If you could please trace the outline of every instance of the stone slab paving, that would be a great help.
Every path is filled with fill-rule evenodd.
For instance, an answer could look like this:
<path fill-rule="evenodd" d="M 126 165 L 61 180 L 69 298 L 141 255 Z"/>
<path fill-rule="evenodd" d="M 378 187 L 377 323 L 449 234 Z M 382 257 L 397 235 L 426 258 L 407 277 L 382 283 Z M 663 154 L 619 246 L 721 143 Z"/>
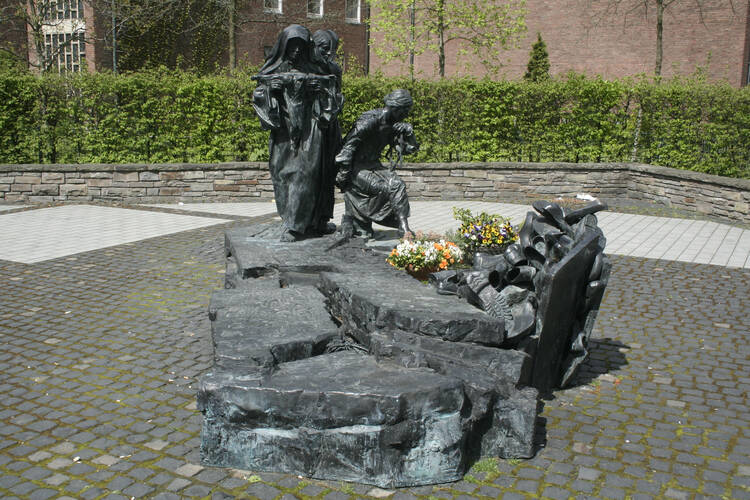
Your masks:
<path fill-rule="evenodd" d="M 25 205 L 0 205 L 0 212 L 3 212 L 11 210 L 15 210 L 28 207 Z"/>
<path fill-rule="evenodd" d="M 379 490 L 367 485 L 313 480 L 296 476 L 204 467 L 199 463 L 200 417 L 195 405 L 196 381 L 212 364 L 212 350 L 207 306 L 212 290 L 223 286 L 223 231 L 230 225 L 216 225 L 30 264 L 0 260 L 0 498 L 255 498 L 272 499 L 423 498 L 750 498 L 750 314 L 750 270 L 709 265 L 614 255 L 612 275 L 590 343 L 591 355 L 574 388 L 558 392 L 543 405 L 537 455 L 531 460 L 481 460 L 461 482 L 392 491 Z"/>
<path fill-rule="evenodd" d="M 257 217 L 267 215 L 276 214 L 276 207 L 275 202 L 228 202 L 226 203 L 203 203 L 161 204 L 146 204 L 142 206 L 155 208 L 214 214 L 250 217 Z"/>
<path fill-rule="evenodd" d="M 750 230 L 709 221 L 620 213 L 608 211 L 598 214 L 600 225 L 608 239 L 607 253 L 611 254 L 709 264 L 731 267 L 750 268 Z M 412 201 L 410 223 L 412 229 L 426 232 L 443 233 L 457 229 L 460 224 L 452 217 L 452 206 L 467 208 L 475 212 L 482 211 L 500 214 L 511 219 L 513 225 L 522 223 L 530 206 L 517 204 L 463 201 Z M 210 203 L 175 205 L 152 205 L 148 206 L 219 214 L 254 216 L 275 214 L 275 204 L 266 202 L 252 203 Z M 335 206 L 334 221 L 338 223 L 345 209 L 342 202 Z"/>
<path fill-rule="evenodd" d="M 228 222 L 221 219 L 172 214 L 92 205 L 66 205 L 61 206 L 0 215 L 0 227 L 2 231 L 0 242 L 0 259 L 30 264 L 56 258 L 173 233 Z"/>

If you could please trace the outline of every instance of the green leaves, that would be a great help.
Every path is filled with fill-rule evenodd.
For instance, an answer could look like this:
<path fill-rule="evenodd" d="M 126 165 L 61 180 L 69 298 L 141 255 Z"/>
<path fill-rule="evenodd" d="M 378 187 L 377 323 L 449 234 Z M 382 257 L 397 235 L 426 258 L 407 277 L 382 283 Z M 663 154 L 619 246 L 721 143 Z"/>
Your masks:
<path fill-rule="evenodd" d="M 355 77 L 345 74 L 343 85 L 346 102 L 340 120 L 344 134 L 363 111 L 383 106 L 383 97 L 395 88 L 407 88 L 416 102 L 409 120 L 413 125 L 422 148 L 408 160 L 415 162 L 490 161 L 592 162 L 634 161 L 729 176 L 750 178 L 750 88 L 736 89 L 724 84 L 711 84 L 698 80 L 663 81 L 658 84 L 643 80 L 608 81 L 573 74 L 540 82 L 451 79 L 433 81 L 375 77 Z M 251 104 L 254 85 L 247 74 L 201 76 L 186 72 L 161 68 L 116 76 L 106 73 L 35 76 L 19 71 L 0 72 L 0 163 L 191 162 L 262 161 L 268 158 L 268 132 L 261 129 Z"/>
<path fill-rule="evenodd" d="M 525 0 L 369 0 L 371 9 L 370 24 L 373 32 L 379 34 L 382 38 L 373 37 L 371 44 L 375 53 L 387 63 L 396 60 L 405 63 L 411 54 L 418 56 L 429 52 L 436 55 L 436 64 L 440 76 L 445 76 L 445 50 L 447 43 L 457 47 L 457 57 L 456 66 L 474 66 L 477 61 L 484 66 L 489 74 L 495 74 L 501 65 L 501 55 L 503 50 L 516 44 L 521 34 L 525 32 Z"/>

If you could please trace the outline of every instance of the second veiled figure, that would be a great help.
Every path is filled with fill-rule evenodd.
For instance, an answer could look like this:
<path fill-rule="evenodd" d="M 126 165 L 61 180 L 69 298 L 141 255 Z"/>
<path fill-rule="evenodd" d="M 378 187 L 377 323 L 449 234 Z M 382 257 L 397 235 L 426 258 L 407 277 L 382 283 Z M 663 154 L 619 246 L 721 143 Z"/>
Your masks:
<path fill-rule="evenodd" d="M 281 32 L 270 55 L 256 77 L 258 85 L 253 95 L 253 105 L 264 128 L 270 130 L 269 151 L 269 169 L 274 188 L 277 210 L 284 224 L 283 241 L 294 241 L 309 236 L 319 235 L 328 230 L 328 222 L 332 215 L 333 195 L 332 173 L 326 150 L 327 129 L 339 111 L 337 77 L 316 60 L 310 33 L 304 26 L 290 25 Z"/>

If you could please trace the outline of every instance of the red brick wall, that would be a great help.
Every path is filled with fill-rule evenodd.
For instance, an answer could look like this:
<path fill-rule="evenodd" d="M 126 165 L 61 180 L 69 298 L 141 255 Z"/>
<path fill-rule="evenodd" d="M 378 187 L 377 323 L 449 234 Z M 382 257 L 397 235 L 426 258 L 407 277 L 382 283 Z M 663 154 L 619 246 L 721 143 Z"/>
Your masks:
<path fill-rule="evenodd" d="M 501 71 L 501 76 L 512 79 L 520 78 L 525 72 L 532 44 L 536 41 L 536 33 L 540 32 L 547 45 L 553 74 L 563 74 L 571 70 L 610 78 L 614 78 L 641 73 L 653 73 L 655 64 L 656 30 L 656 13 L 653 0 L 647 0 L 648 9 L 644 9 L 642 0 L 622 0 L 618 13 L 607 17 L 597 24 L 594 19 L 599 12 L 592 4 L 612 4 L 615 0 L 527 0 L 528 13 L 526 19 L 528 30 L 518 49 L 508 51 L 506 64 Z M 728 80 L 735 87 L 745 82 L 742 76 L 747 72 L 750 14 L 750 4 L 746 1 L 733 1 L 734 12 L 728 0 L 704 0 L 703 21 L 694 1 L 678 0 L 666 11 L 664 18 L 664 53 L 662 75 L 692 74 L 698 66 L 706 67 L 711 78 Z M 454 44 L 447 47 L 448 61 L 446 75 L 484 75 L 483 67 L 476 65 L 467 70 L 455 60 L 458 47 Z M 436 56 L 426 54 L 416 58 L 416 66 L 422 76 L 431 77 L 436 75 Z M 370 69 L 392 75 L 408 73 L 408 66 L 395 64 L 386 68 L 373 53 Z M 381 38 L 374 31 L 371 36 L 375 42 Z"/>
<path fill-rule="evenodd" d="M 0 47 L 4 49 L 10 49 L 22 59 L 27 51 L 27 39 L 25 31 L 25 25 L 22 19 L 14 17 L 6 18 L 4 15 L 0 21 Z M 0 0 L 0 14 L 8 14 L 11 7 L 11 2 Z"/>
<path fill-rule="evenodd" d="M 360 65 L 365 66 L 367 61 L 367 36 L 365 24 L 346 23 L 344 12 L 345 0 L 324 0 L 324 18 L 312 18 L 307 16 L 307 0 L 283 0 L 283 14 L 264 13 L 262 0 L 251 0 L 238 16 L 239 25 L 236 33 L 238 60 L 254 65 L 260 65 L 264 60 L 264 47 L 273 47 L 280 30 L 291 24 L 300 24 L 308 28 L 313 33 L 319 29 L 332 29 L 339 35 L 344 54 L 344 60 L 348 65 L 349 56 L 354 56 Z"/>

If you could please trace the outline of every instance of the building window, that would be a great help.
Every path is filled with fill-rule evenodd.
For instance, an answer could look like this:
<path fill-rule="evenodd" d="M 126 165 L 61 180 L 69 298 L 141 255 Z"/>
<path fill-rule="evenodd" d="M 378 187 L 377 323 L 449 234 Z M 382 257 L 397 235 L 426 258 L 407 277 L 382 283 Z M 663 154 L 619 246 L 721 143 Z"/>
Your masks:
<path fill-rule="evenodd" d="M 43 4 L 45 21 L 60 21 L 74 19 L 84 20 L 84 15 L 83 0 L 51 0 L 53 1 L 48 1 Z"/>
<path fill-rule="evenodd" d="M 269 12 L 281 14 L 282 12 L 282 0 L 263 0 L 264 11 Z"/>
<path fill-rule="evenodd" d="M 44 18 L 42 29 L 45 42 L 43 68 L 47 70 L 62 72 L 80 72 L 85 66 L 85 35 L 86 27 L 84 19 L 84 9 L 83 0 L 45 0 L 39 4 L 44 9 L 40 12 Z"/>
<path fill-rule="evenodd" d="M 323 0 L 308 0 L 308 17 L 323 17 Z"/>
<path fill-rule="evenodd" d="M 66 72 L 80 72 L 85 66 L 85 35 L 81 32 L 76 33 L 54 33 L 45 35 L 45 58 L 48 62 L 48 66 L 50 70 L 56 70 L 61 73 Z"/>
<path fill-rule="evenodd" d="M 361 21 L 361 0 L 346 0 L 345 18 L 347 22 L 360 23 Z"/>

